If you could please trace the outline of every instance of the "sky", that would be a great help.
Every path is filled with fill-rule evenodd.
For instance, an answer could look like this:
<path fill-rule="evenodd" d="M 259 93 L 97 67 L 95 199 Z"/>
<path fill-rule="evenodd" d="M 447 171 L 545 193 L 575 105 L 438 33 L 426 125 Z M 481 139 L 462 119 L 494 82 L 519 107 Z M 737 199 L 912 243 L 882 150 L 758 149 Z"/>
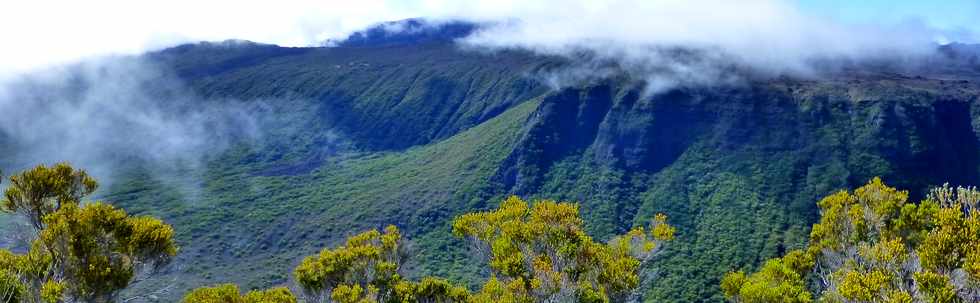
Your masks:
<path fill-rule="evenodd" d="M 976 42 L 975 32 L 980 32 L 980 1 L 972 0 L 618 0 L 597 1 L 575 0 L 302 0 L 255 1 L 245 0 L 169 0 L 165 1 L 115 0 L 33 0 L 0 2 L 0 76 L 111 54 L 132 54 L 193 41 L 239 39 L 290 46 L 316 45 L 328 39 L 335 39 L 378 22 L 416 17 L 455 18 L 482 21 L 525 21 L 525 28 L 497 33 L 516 35 L 487 44 L 510 46 L 543 46 L 527 39 L 544 39 L 554 43 L 544 47 L 562 47 L 574 41 L 609 40 L 632 43 L 655 43 L 676 42 L 710 44 L 712 40 L 741 40 L 721 42 L 722 47 L 747 47 L 768 40 L 777 40 L 793 50 L 805 48 L 795 37 L 821 36 L 815 42 L 829 42 L 832 35 L 843 34 L 850 36 L 840 49 L 866 50 L 860 40 L 903 39 L 901 33 L 906 32 L 944 43 L 953 41 Z M 564 28 L 585 32 L 556 32 Z M 532 35 L 548 30 L 547 35 Z M 856 31 L 864 35 L 850 35 Z M 879 32 L 894 34 L 881 36 Z"/>
<path fill-rule="evenodd" d="M 964 40 L 975 43 L 977 39 L 975 32 L 980 32 L 980 1 L 972 0 L 799 0 L 801 8 L 825 16 L 839 19 L 846 22 L 861 23 L 887 23 L 920 22 L 947 31 L 950 36 L 946 38 L 951 41 Z"/>

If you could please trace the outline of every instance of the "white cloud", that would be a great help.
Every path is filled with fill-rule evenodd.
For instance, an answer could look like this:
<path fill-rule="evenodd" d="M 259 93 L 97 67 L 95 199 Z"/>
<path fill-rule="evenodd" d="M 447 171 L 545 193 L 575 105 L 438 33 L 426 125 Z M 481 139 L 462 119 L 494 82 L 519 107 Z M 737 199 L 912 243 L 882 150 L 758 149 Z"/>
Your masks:
<path fill-rule="evenodd" d="M 873 48 L 908 48 L 930 42 L 932 38 L 924 27 L 910 32 L 905 28 L 880 26 L 872 27 L 849 26 L 807 15 L 785 1 L 769 0 L 612 0 L 598 6 L 589 1 L 562 1 L 562 5 L 539 11 L 525 12 L 517 26 L 496 28 L 475 40 L 489 44 L 533 46 L 540 49 L 558 49 L 585 44 L 618 44 L 628 46 L 685 46 L 699 48 L 719 47 L 735 53 L 777 61 L 788 56 L 812 56 L 826 54 L 853 54 Z"/>
<path fill-rule="evenodd" d="M 28 1 L 4 1 L 0 6 L 0 70 L 12 72 L 112 53 L 129 54 L 189 41 L 239 39 L 293 46 L 314 45 L 331 38 L 338 38 L 374 23 L 413 17 L 456 18 L 483 21 L 511 20 L 510 26 L 497 28 L 471 40 L 482 45 L 525 47 L 547 52 L 560 52 L 572 47 L 601 48 L 618 56 L 647 51 L 644 47 L 677 45 L 721 48 L 731 55 L 759 66 L 773 65 L 783 67 L 800 63 L 802 59 L 828 54 L 851 56 L 915 49 L 938 38 L 941 34 L 923 25 L 889 26 L 878 25 L 854 26 L 816 17 L 800 10 L 792 0 L 613 0 L 603 1 L 571 0 L 355 0 L 290 0 L 268 1 L 226 0 L 174 0 L 162 1 L 100 0 L 80 1 L 32 0 Z"/>
<path fill-rule="evenodd" d="M 646 80 L 649 90 L 655 91 L 681 85 L 713 84 L 740 80 L 729 73 L 732 65 L 749 66 L 754 72 L 769 75 L 807 75 L 813 73 L 814 63 L 840 60 L 853 61 L 884 58 L 897 59 L 925 54 L 934 50 L 937 39 L 942 33 L 922 23 L 880 24 L 848 24 L 802 11 L 792 1 L 770 0 L 611 0 L 600 3 L 570 0 L 552 3 L 548 6 L 517 9 L 509 12 L 500 12 L 502 16 L 520 16 L 514 20 L 478 33 L 464 40 L 467 44 L 479 47 L 525 48 L 548 54 L 567 55 L 587 51 L 600 61 L 613 61 L 635 76 Z M 697 52 L 697 56 L 679 57 L 676 52 L 680 49 Z M 589 63 L 588 69 L 595 70 L 595 63 Z M 578 82 L 574 71 L 571 81 Z M 568 73 L 556 78 L 569 78 Z"/>
<path fill-rule="evenodd" d="M 248 104 L 234 100 L 206 103 L 169 74 L 139 59 L 125 58 L 106 58 L 68 67 L 52 68 L 0 86 L 0 111 L 5 115 L 0 121 L 0 141 L 18 147 L 0 156 L 9 171 L 26 168 L 40 163 L 49 164 L 66 160 L 88 170 L 106 182 L 117 164 L 141 160 L 153 165 L 156 170 L 169 173 L 201 164 L 206 156 L 221 152 L 239 139 L 255 139 L 262 136 L 259 125 L 264 103 L 259 101 Z"/>
<path fill-rule="evenodd" d="M 0 69 L 21 70 L 108 54 L 130 54 L 183 42 L 205 40 L 245 39 L 291 46 L 309 45 L 328 38 L 336 38 L 376 22 L 414 17 L 416 10 L 402 8 L 393 1 L 375 0 L 341 1 L 330 0 L 324 1 L 303 0 L 265 1 L 218 0 L 214 1 L 180 0 L 156 1 L 106 0 L 76 1 L 33 0 L 29 1 L 3 1 L 0 5 L 0 39 L 4 39 L 0 52 Z"/>

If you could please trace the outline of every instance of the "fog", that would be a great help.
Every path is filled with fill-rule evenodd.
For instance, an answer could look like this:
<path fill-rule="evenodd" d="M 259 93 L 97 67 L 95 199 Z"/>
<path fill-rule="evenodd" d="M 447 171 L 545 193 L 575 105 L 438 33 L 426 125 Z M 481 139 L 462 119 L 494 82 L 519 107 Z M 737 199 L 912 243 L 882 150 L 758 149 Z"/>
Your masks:
<path fill-rule="evenodd" d="M 585 1 L 552 1 L 546 5 L 536 6 L 515 13 L 515 17 L 488 27 L 461 41 L 466 46 L 477 49 L 525 49 L 544 54 L 564 56 L 587 61 L 552 77 L 553 85 L 574 85 L 585 76 L 604 75 L 602 68 L 612 65 L 648 82 L 648 90 L 655 92 L 678 86 L 698 86 L 736 83 L 745 79 L 733 72 L 736 68 L 760 76 L 817 76 L 828 62 L 859 62 L 873 60 L 909 61 L 930 54 L 937 46 L 937 41 L 949 37 L 948 33 L 913 19 L 897 24 L 850 24 L 802 11 L 791 1 L 769 0 L 726 1 L 722 0 L 674 1 L 670 0 L 616 0 L 597 4 Z"/>
<path fill-rule="evenodd" d="M 219 0 L 203 2 L 190 0 L 150 1 L 97 0 L 83 1 L 35 0 L 31 1 L 11 1 L 0 6 L 0 37 L 4 37 L 4 48 L 0 49 L 0 74 L 75 61 L 79 59 L 110 54 L 133 54 L 187 42 L 238 39 L 289 46 L 308 46 L 345 37 L 350 33 L 380 22 L 410 18 L 455 19 L 506 24 L 488 31 L 470 41 L 487 46 L 506 47 L 525 47 L 544 52 L 563 52 L 572 47 L 598 48 L 612 54 L 627 52 L 649 52 L 643 48 L 682 46 L 704 49 L 714 48 L 753 64 L 769 66 L 777 70 L 806 68 L 800 60 L 815 56 L 838 55 L 861 57 L 889 50 L 915 51 L 925 42 L 977 42 L 973 20 L 980 16 L 980 3 L 967 0 L 951 0 L 933 5 L 919 5 L 910 1 L 878 1 L 874 4 L 856 3 L 836 8 L 842 14 L 816 10 L 813 0 L 529 0 L 368 0 L 362 1 L 318 0 L 246 1 Z M 860 14 L 861 6 L 882 7 L 866 19 L 842 17 Z"/>
<path fill-rule="evenodd" d="M 205 100 L 196 96 L 173 75 L 137 57 L 108 57 L 77 64 L 48 69 L 0 82 L 0 145 L 0 158 L 7 174 L 39 164 L 50 164 L 66 161 L 95 175 L 103 184 L 111 182 L 113 169 L 122 164 L 142 164 L 159 174 L 176 174 L 180 171 L 199 167 L 206 159 L 223 151 L 237 140 L 258 138 L 261 134 L 258 124 L 261 102 L 246 103 L 235 100 Z"/>

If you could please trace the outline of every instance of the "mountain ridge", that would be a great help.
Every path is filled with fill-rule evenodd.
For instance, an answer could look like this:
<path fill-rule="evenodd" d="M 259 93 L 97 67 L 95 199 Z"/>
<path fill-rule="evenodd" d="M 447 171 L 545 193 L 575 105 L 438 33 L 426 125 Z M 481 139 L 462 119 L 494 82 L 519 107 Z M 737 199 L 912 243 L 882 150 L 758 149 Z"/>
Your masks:
<path fill-rule="evenodd" d="M 486 274 L 471 263 L 465 244 L 450 235 L 447 220 L 463 212 L 489 209 L 508 195 L 580 202 L 588 231 L 599 240 L 626 230 L 657 211 L 667 213 L 678 228 L 678 238 L 655 265 L 646 288 L 646 299 L 665 302 L 721 301 L 717 280 L 730 269 L 753 268 L 765 259 L 802 245 L 816 214 L 816 199 L 834 191 L 859 186 L 875 175 L 920 197 L 929 187 L 945 183 L 980 184 L 980 105 L 970 63 L 921 73 L 898 73 L 861 66 L 866 72 L 819 79 L 777 78 L 716 87 L 683 87 L 648 95 L 643 84 L 626 74 L 554 90 L 534 77 L 566 66 L 569 60 L 521 51 L 467 52 L 449 41 L 437 39 L 409 43 L 307 48 L 289 48 L 245 42 L 190 44 L 148 54 L 142 57 L 171 75 L 203 104 L 252 104 L 272 120 L 261 124 L 264 138 L 238 142 L 185 173 L 200 182 L 189 192 L 179 187 L 181 178 L 156 176 L 152 168 L 130 163 L 122 165 L 103 197 L 133 213 L 157 215 L 175 226 L 182 251 L 174 265 L 156 278 L 136 284 L 132 293 L 172 286 L 174 290 L 157 301 L 172 301 L 188 288 L 223 282 L 239 282 L 247 289 L 290 283 L 289 269 L 303 256 L 340 241 L 349 234 L 391 223 L 399 226 L 414 243 L 415 260 L 431 260 L 410 265 L 415 275 L 432 274 L 472 282 Z M 953 72 L 952 79 L 935 76 Z M 45 101 L 42 95 L 26 102 Z"/>

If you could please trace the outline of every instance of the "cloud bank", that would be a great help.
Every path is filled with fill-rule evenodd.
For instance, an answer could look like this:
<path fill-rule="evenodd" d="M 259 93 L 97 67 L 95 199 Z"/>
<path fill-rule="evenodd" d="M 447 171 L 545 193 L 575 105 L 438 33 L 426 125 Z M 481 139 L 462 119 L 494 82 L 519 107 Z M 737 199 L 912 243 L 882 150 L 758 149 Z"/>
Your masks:
<path fill-rule="evenodd" d="M 549 80 L 556 85 L 582 77 L 606 73 L 596 68 L 609 61 L 646 80 L 653 90 L 675 86 L 736 81 L 740 78 L 728 75 L 733 65 L 750 67 L 756 72 L 768 75 L 812 73 L 815 65 L 828 59 L 854 61 L 891 57 L 914 57 L 934 49 L 936 42 L 977 41 L 968 24 L 952 28 L 936 26 L 935 16 L 958 16 L 959 21 L 980 18 L 980 6 L 957 0 L 957 5 L 935 6 L 937 10 L 919 16 L 909 13 L 922 8 L 894 9 L 894 16 L 879 10 L 874 18 L 887 21 L 844 19 L 814 11 L 812 0 L 522 0 L 362 0 L 204 1 L 182 0 L 161 1 L 103 0 L 81 1 L 13 1 L 0 5 L 0 35 L 5 42 L 0 51 L 0 81 L 15 73 L 107 54 L 133 54 L 186 42 L 238 39 L 289 46 L 309 46 L 343 38 L 353 32 L 381 22 L 421 17 L 431 20 L 457 20 L 496 24 L 462 41 L 468 47 L 480 49 L 521 48 L 545 54 L 575 57 L 587 53 L 594 61 L 561 75 L 555 75 Z M 892 7 L 904 5 L 897 1 Z"/>
<path fill-rule="evenodd" d="M 260 103 L 247 104 L 234 100 L 207 101 L 194 96 L 177 79 L 158 68 L 136 57 L 108 58 L 46 70 L 0 83 L 0 142 L 8 148 L 0 148 L 0 161 L 7 174 L 36 165 L 67 161 L 92 173 L 105 183 L 109 182 L 113 171 L 123 164 L 144 164 L 158 173 L 174 173 L 203 164 L 206 158 L 226 149 L 238 140 L 259 138 Z"/>
<path fill-rule="evenodd" d="M 613 62 L 617 67 L 645 80 L 649 90 L 657 91 L 681 85 L 706 85 L 739 81 L 741 77 L 732 74 L 734 69 L 747 67 L 751 72 L 767 76 L 790 75 L 805 76 L 814 74 L 825 62 L 855 62 L 883 59 L 899 61 L 928 54 L 936 48 L 937 42 L 945 33 L 920 22 L 911 21 L 895 24 L 848 24 L 804 12 L 790 1 L 770 0 L 727 1 L 723 0 L 615 0 L 597 4 L 586 1 L 573 1 L 510 12 L 521 17 L 499 23 L 463 40 L 464 44 L 476 48 L 529 49 L 540 53 L 581 58 L 584 53 L 590 61 L 583 69 L 596 71 L 596 62 Z M 557 85 L 566 80 L 577 81 L 576 73 L 564 72 L 555 80 Z"/>
<path fill-rule="evenodd" d="M 340 38 L 375 23 L 418 17 L 434 19 L 461 19 L 473 21 L 499 21 L 510 25 L 487 33 L 480 41 L 502 46 L 528 46 L 551 51 L 572 45 L 621 43 L 625 46 L 673 44 L 722 47 L 739 56 L 750 56 L 760 64 L 792 61 L 798 56 L 830 53 L 851 55 L 888 46 L 905 47 L 925 41 L 973 38 L 968 26 L 939 30 L 927 20 L 885 24 L 853 24 L 835 20 L 804 9 L 803 0 L 613 0 L 601 1 L 579 0 L 364 0 L 360 1 L 326 0 L 241 1 L 231 0 L 198 1 L 190 0 L 153 1 L 105 0 L 78 1 L 35 0 L 31 1 L 8 1 L 0 5 L 0 34 L 5 44 L 0 50 L 0 71 L 18 71 L 107 54 L 131 54 L 190 41 L 240 39 L 290 46 L 316 45 L 327 40 Z M 965 17 L 980 17 L 975 5 L 970 7 L 935 6 L 948 11 L 934 12 L 929 15 L 944 15 Z M 896 15 L 887 20 L 914 20 L 915 16 Z"/>

